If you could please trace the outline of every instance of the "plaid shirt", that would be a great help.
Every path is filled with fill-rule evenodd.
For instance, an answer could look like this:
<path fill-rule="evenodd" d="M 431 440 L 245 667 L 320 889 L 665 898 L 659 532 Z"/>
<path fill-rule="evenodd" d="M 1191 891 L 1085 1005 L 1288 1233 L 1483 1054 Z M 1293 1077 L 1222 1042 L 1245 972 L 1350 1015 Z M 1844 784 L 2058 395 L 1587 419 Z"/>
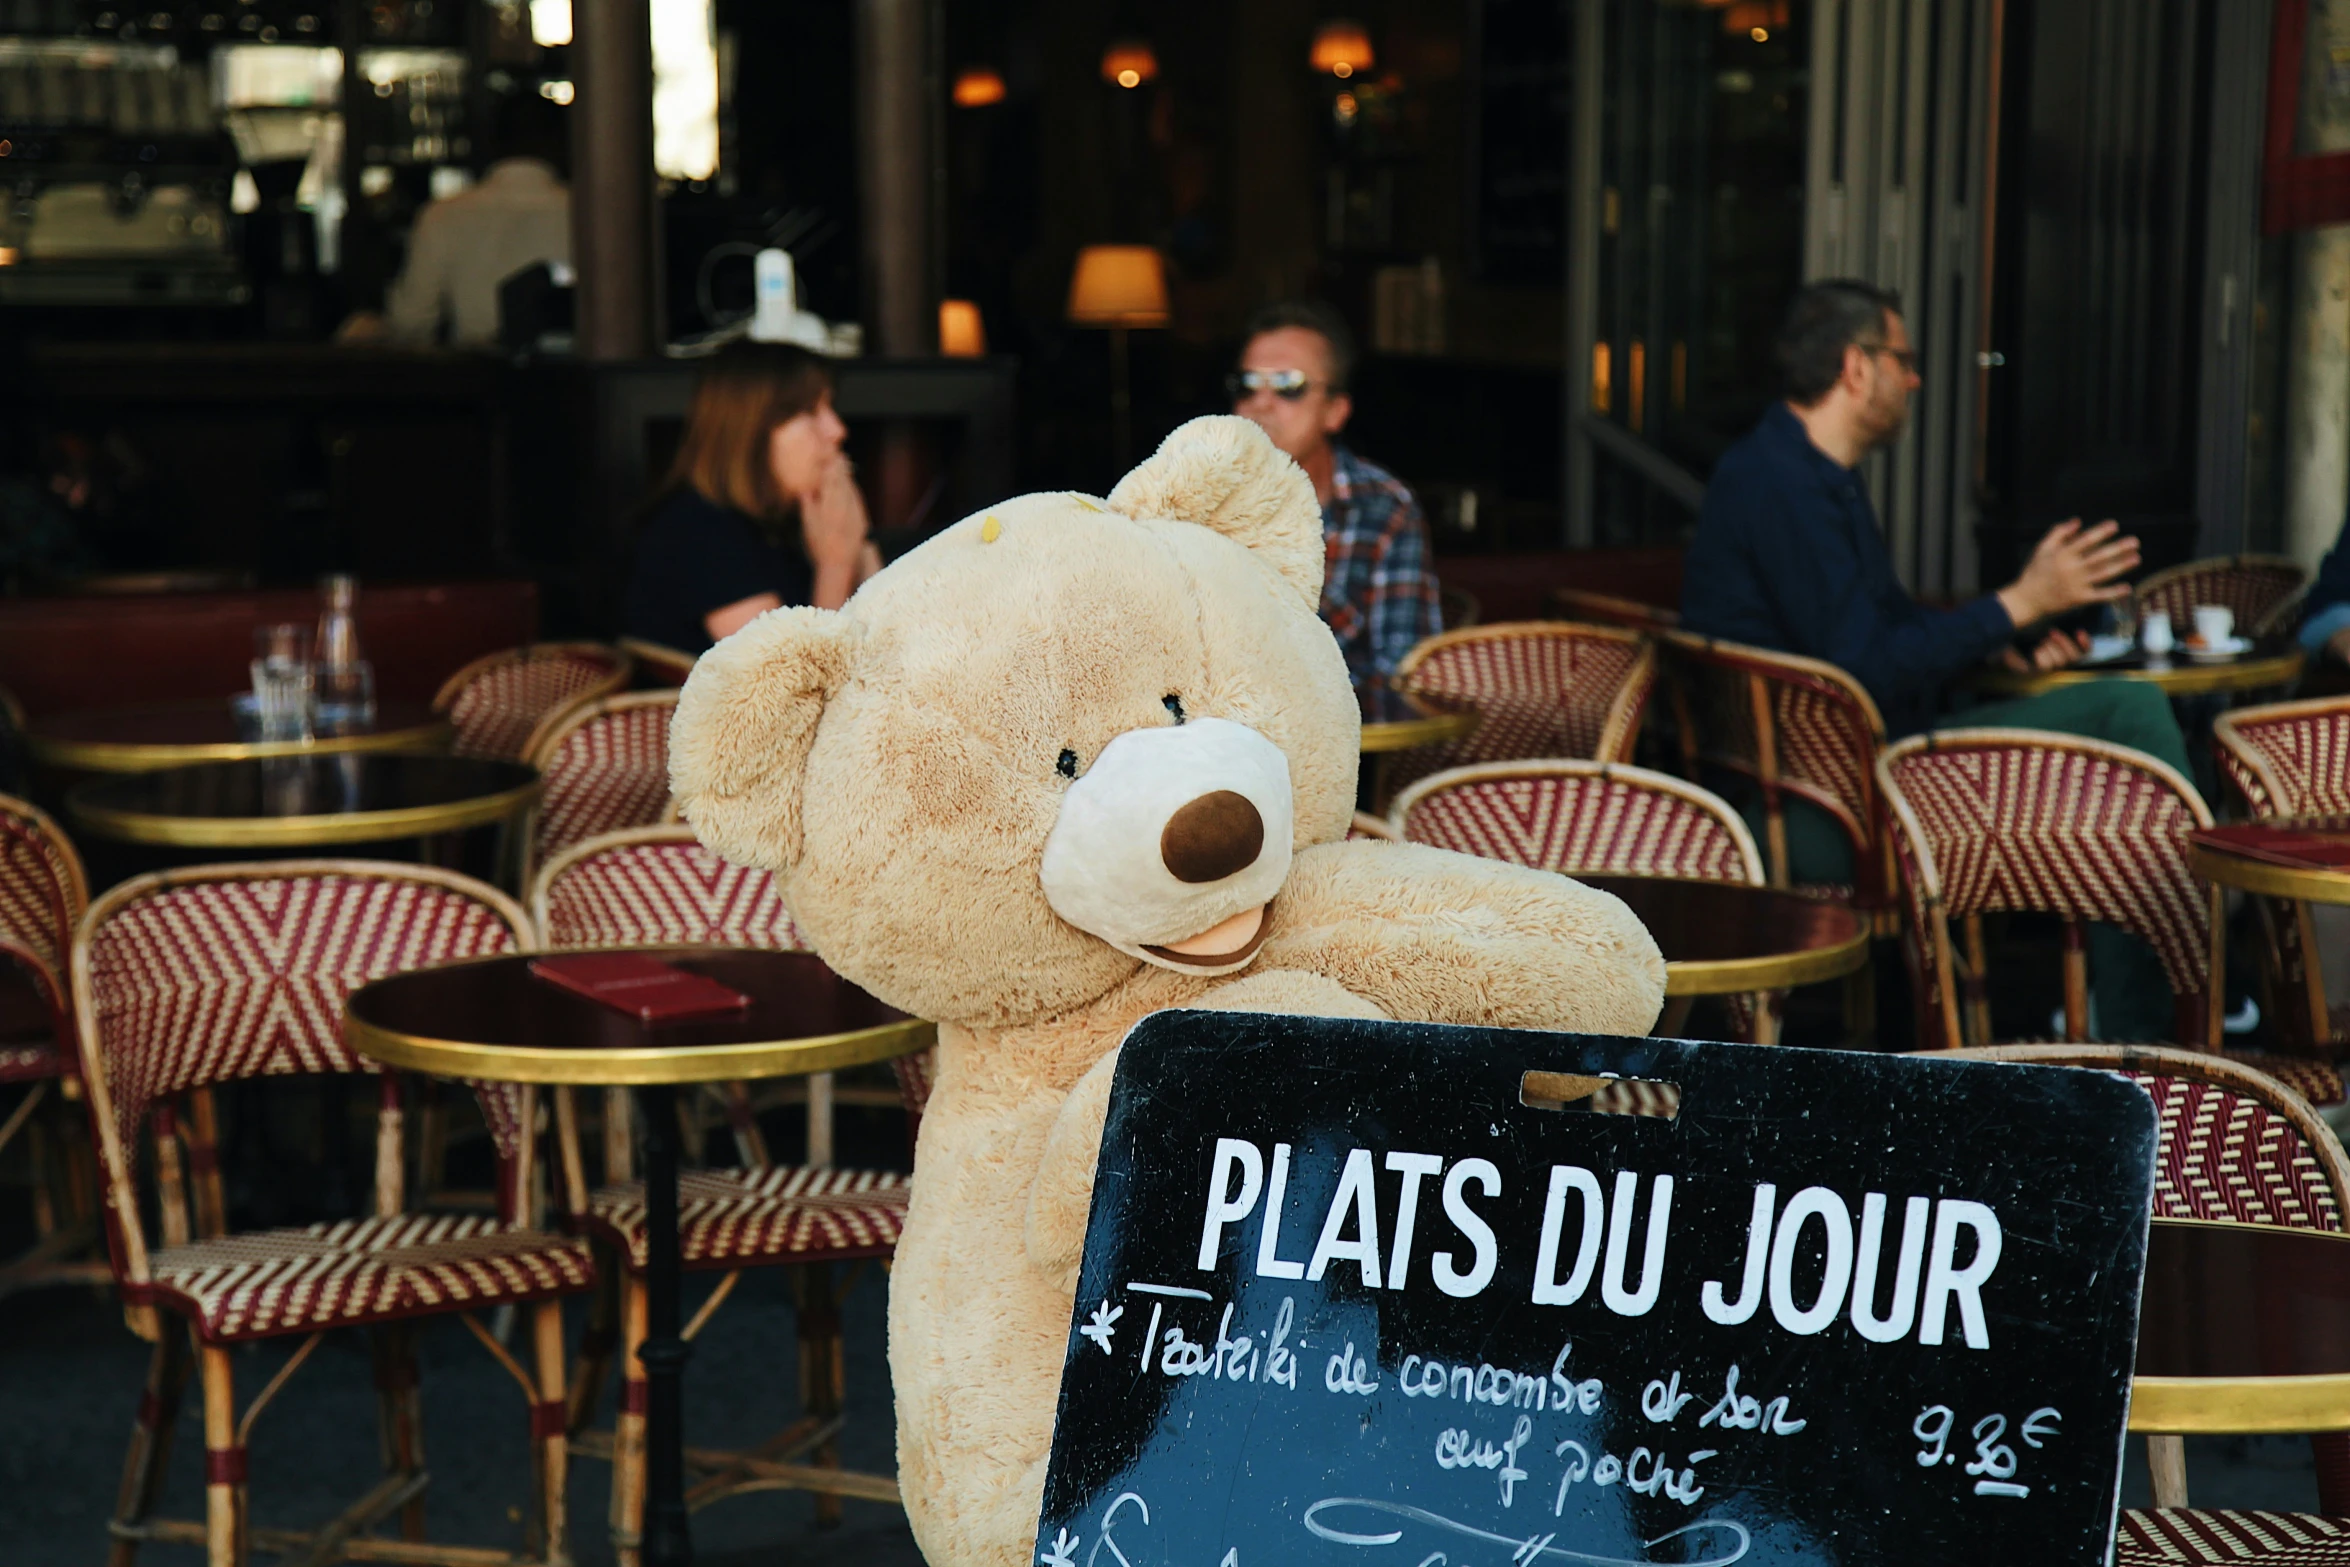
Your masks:
<path fill-rule="evenodd" d="M 1371 676 L 1390 677 L 1412 646 L 1441 629 L 1437 584 L 1429 569 L 1427 533 L 1420 507 L 1408 487 L 1381 468 L 1362 459 L 1343 446 L 1335 446 L 1331 496 L 1323 511 L 1327 568 L 1319 613 L 1337 637 L 1352 680 L 1359 687 Z"/>

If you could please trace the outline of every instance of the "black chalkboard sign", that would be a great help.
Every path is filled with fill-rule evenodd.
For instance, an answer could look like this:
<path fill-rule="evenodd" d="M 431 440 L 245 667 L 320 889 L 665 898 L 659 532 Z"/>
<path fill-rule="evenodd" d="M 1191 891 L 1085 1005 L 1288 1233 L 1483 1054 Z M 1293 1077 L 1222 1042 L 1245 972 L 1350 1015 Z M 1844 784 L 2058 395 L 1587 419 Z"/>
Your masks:
<path fill-rule="evenodd" d="M 2152 1183 L 2155 1120 L 2148 1096 L 2121 1078 L 2085 1071 L 1908 1057 L 1212 1013 L 1165 1013 L 1133 1030 L 1117 1070 L 1075 1305 L 1036 1555 L 1040 1567 L 1612 1567 L 1616 1564 L 2104 1564 L 2114 1521 Z"/>

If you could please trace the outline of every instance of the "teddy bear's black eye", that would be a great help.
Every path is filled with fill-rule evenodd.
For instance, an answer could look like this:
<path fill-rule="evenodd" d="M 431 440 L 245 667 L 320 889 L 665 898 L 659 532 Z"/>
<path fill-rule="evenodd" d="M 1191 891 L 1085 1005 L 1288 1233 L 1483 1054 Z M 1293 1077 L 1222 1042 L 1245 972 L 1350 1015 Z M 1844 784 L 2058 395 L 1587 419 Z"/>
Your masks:
<path fill-rule="evenodd" d="M 1063 777 L 1073 779 L 1077 776 L 1078 759 L 1072 750 L 1063 749 L 1059 754 L 1055 768 Z"/>
<path fill-rule="evenodd" d="M 1162 704 L 1172 716 L 1176 724 L 1181 725 L 1186 721 L 1184 709 L 1179 695 L 1171 693 L 1162 698 Z"/>

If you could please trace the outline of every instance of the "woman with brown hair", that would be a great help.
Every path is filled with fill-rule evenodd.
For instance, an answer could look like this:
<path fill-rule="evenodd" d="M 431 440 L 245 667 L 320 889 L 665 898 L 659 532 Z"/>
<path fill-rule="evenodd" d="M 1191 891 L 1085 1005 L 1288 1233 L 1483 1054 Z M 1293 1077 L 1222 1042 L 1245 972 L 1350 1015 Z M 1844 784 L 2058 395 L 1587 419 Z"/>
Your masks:
<path fill-rule="evenodd" d="M 847 430 L 832 405 L 831 373 L 821 357 L 793 345 L 742 341 L 718 352 L 698 385 L 667 491 L 641 532 L 626 607 L 627 630 L 633 636 L 697 654 L 767 610 L 796 603 L 836 609 L 881 563 L 868 534 L 868 515 L 842 447 Z"/>

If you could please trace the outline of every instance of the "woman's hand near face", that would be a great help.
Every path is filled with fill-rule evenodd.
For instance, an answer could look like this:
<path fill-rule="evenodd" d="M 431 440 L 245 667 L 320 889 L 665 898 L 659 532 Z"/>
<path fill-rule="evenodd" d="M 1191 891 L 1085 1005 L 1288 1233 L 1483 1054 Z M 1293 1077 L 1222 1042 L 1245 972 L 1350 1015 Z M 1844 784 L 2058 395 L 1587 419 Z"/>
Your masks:
<path fill-rule="evenodd" d="M 863 569 L 868 546 L 869 517 L 847 457 L 835 452 L 814 490 L 799 497 L 803 542 L 815 570 L 814 599 L 817 607 L 837 610 L 868 572 Z"/>

